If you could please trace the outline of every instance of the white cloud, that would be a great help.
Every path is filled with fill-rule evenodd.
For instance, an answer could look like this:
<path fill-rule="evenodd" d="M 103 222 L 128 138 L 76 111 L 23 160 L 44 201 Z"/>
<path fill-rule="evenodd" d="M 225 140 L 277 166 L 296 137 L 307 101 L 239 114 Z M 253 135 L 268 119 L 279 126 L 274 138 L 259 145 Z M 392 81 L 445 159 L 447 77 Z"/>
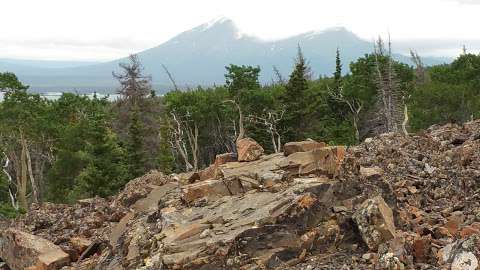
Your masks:
<path fill-rule="evenodd" d="M 51 0 L 3 0 L 0 22 L 0 57 L 42 58 L 55 59 L 109 59 L 158 45 L 182 31 L 187 30 L 218 16 L 225 16 L 234 20 L 242 31 L 267 39 L 276 39 L 311 30 L 322 29 L 334 26 L 344 26 L 369 41 L 379 34 L 391 33 L 394 40 L 419 39 L 448 39 L 457 40 L 480 39 L 480 34 L 477 30 L 480 5 L 463 5 L 458 2 L 479 2 L 472 0 L 332 0 L 324 1 L 302 0 L 245 0 L 241 1 L 221 0 L 178 0 L 174 1 L 136 0 L 85 0 L 81 1 Z"/>

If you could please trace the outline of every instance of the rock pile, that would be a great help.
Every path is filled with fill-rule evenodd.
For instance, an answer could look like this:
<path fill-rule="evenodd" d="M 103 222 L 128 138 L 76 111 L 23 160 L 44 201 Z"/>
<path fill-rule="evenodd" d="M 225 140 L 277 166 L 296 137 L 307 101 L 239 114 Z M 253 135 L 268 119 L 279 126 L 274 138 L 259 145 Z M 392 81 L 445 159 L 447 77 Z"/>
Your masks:
<path fill-rule="evenodd" d="M 330 146 L 312 141 L 289 143 L 285 146 L 285 153 L 263 155 L 263 149 L 249 138 L 239 144 L 238 160 L 234 154 L 219 155 L 211 166 L 199 172 L 168 176 L 153 172 L 130 182 L 122 193 L 113 198 L 83 200 L 72 206 L 47 204 L 36 206 L 25 216 L 14 221 L 0 235 L 0 270 L 3 261 L 13 269 L 113 269 L 310 269 L 478 269 L 480 244 L 480 121 L 459 125 L 434 126 L 422 133 L 408 137 L 395 134 L 384 134 L 353 147 Z M 43 248 L 14 239 L 37 239 Z M 21 251 L 24 255 L 19 258 L 11 255 Z"/>

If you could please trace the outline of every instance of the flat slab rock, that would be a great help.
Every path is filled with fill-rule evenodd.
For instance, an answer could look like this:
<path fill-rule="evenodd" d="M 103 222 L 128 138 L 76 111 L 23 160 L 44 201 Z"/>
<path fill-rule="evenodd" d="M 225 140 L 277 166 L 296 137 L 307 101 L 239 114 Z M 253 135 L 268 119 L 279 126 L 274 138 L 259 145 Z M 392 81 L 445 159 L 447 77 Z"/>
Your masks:
<path fill-rule="evenodd" d="M 69 255 L 63 251 L 60 247 L 47 240 L 28 233 L 13 229 L 8 229 L 0 233 L 0 256 L 7 264 L 12 269 L 45 270 L 55 270 L 67 265 L 70 263 Z"/>
<path fill-rule="evenodd" d="M 268 238 L 268 249 L 290 250 L 292 255 L 301 251 L 301 235 L 297 228 L 315 226 L 322 218 L 327 216 L 335 200 L 335 191 L 342 183 L 322 178 L 310 178 L 296 181 L 295 185 L 279 193 L 251 191 L 241 195 L 223 197 L 206 206 L 180 209 L 162 209 L 162 216 L 165 223 L 162 231 L 158 238 L 162 240 L 162 245 L 167 252 L 162 255 L 163 263 L 170 267 L 184 267 L 188 269 L 196 268 L 188 265 L 194 263 L 201 264 L 212 264 L 216 261 L 226 260 L 234 242 L 240 239 L 250 239 L 252 245 L 243 251 L 243 253 L 261 254 L 267 251 L 261 242 Z M 262 235 L 270 237 L 254 239 Z M 295 220 L 301 223 L 295 225 Z"/>
<path fill-rule="evenodd" d="M 298 152 L 291 154 L 278 165 L 283 168 L 290 171 L 291 174 L 298 175 L 320 174 L 324 175 L 333 176 L 338 175 L 339 171 L 344 159 L 346 152 L 346 148 L 343 146 L 328 146 L 326 147 L 318 148 L 305 152 Z"/>
<path fill-rule="evenodd" d="M 297 152 L 305 152 L 313 150 L 322 148 L 327 146 L 327 144 L 323 142 L 319 142 L 312 140 L 306 140 L 308 141 L 292 142 L 286 143 L 284 146 L 284 155 L 287 156 Z"/>

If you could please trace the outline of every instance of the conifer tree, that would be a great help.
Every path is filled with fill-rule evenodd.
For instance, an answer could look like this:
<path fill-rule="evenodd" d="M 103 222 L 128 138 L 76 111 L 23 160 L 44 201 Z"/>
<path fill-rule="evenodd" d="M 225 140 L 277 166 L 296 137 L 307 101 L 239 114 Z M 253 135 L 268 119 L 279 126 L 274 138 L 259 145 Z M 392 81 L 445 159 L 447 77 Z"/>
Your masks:
<path fill-rule="evenodd" d="M 337 48 L 336 53 L 336 66 L 334 74 L 334 89 L 338 92 L 340 88 L 341 86 L 342 88 L 342 67 L 339 48 Z"/>
<path fill-rule="evenodd" d="M 282 100 L 285 106 L 285 114 L 283 120 L 283 128 L 286 132 L 286 140 L 298 140 L 302 139 L 306 124 L 305 121 L 306 121 L 305 117 L 307 113 L 307 97 L 308 83 L 307 79 L 310 75 L 308 66 L 299 45 L 294 71 L 291 74 L 284 93 Z"/>
<path fill-rule="evenodd" d="M 144 148 L 144 144 L 142 138 L 143 133 L 144 135 L 144 128 L 142 123 L 140 119 L 139 110 L 138 106 L 133 106 L 131 113 L 130 124 L 128 130 L 128 143 L 127 148 L 129 157 L 130 171 L 134 177 L 138 177 L 145 173 L 145 166 L 146 160 Z"/>
<path fill-rule="evenodd" d="M 166 174 L 172 173 L 173 171 L 174 163 L 175 159 L 172 150 L 169 139 L 169 131 L 170 129 L 167 117 L 163 116 L 161 120 L 160 126 L 159 143 L 159 156 L 158 160 L 159 166 L 160 171 Z"/>

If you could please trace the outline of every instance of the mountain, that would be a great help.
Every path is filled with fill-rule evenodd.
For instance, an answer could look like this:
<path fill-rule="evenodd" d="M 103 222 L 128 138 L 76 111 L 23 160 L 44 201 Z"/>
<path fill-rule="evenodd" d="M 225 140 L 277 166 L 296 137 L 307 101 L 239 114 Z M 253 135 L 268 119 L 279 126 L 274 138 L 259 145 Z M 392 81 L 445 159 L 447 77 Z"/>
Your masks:
<path fill-rule="evenodd" d="M 231 19 L 222 18 L 199 26 L 183 33 L 156 47 L 137 53 L 145 68 L 145 72 L 152 75 L 154 87 L 161 92 L 170 88 L 170 83 L 161 64 L 166 66 L 179 85 L 190 86 L 220 84 L 224 82 L 225 66 L 229 64 L 259 65 L 262 70 L 260 80 L 265 83 L 270 81 L 273 77 L 273 66 L 277 67 L 285 78 L 291 71 L 294 59 L 299 45 L 310 64 L 315 75 L 331 74 L 334 70 L 335 52 L 338 46 L 341 51 L 341 56 L 346 70 L 349 63 L 373 49 L 372 43 L 361 39 L 353 33 L 344 28 L 332 28 L 322 31 L 311 31 L 288 38 L 272 41 L 265 41 L 253 36 L 242 34 Z M 11 67 L 0 60 L 0 70 L 10 70 L 17 73 L 20 79 L 30 86 L 33 91 L 83 91 L 112 92 L 117 85 L 110 73 L 118 70 L 118 64 L 127 60 L 123 58 L 104 63 L 82 64 L 72 67 L 40 67 L 25 63 Z M 424 59 L 427 64 L 443 63 L 446 59 L 434 58 Z M 396 55 L 398 59 L 408 62 L 408 57 Z"/>

